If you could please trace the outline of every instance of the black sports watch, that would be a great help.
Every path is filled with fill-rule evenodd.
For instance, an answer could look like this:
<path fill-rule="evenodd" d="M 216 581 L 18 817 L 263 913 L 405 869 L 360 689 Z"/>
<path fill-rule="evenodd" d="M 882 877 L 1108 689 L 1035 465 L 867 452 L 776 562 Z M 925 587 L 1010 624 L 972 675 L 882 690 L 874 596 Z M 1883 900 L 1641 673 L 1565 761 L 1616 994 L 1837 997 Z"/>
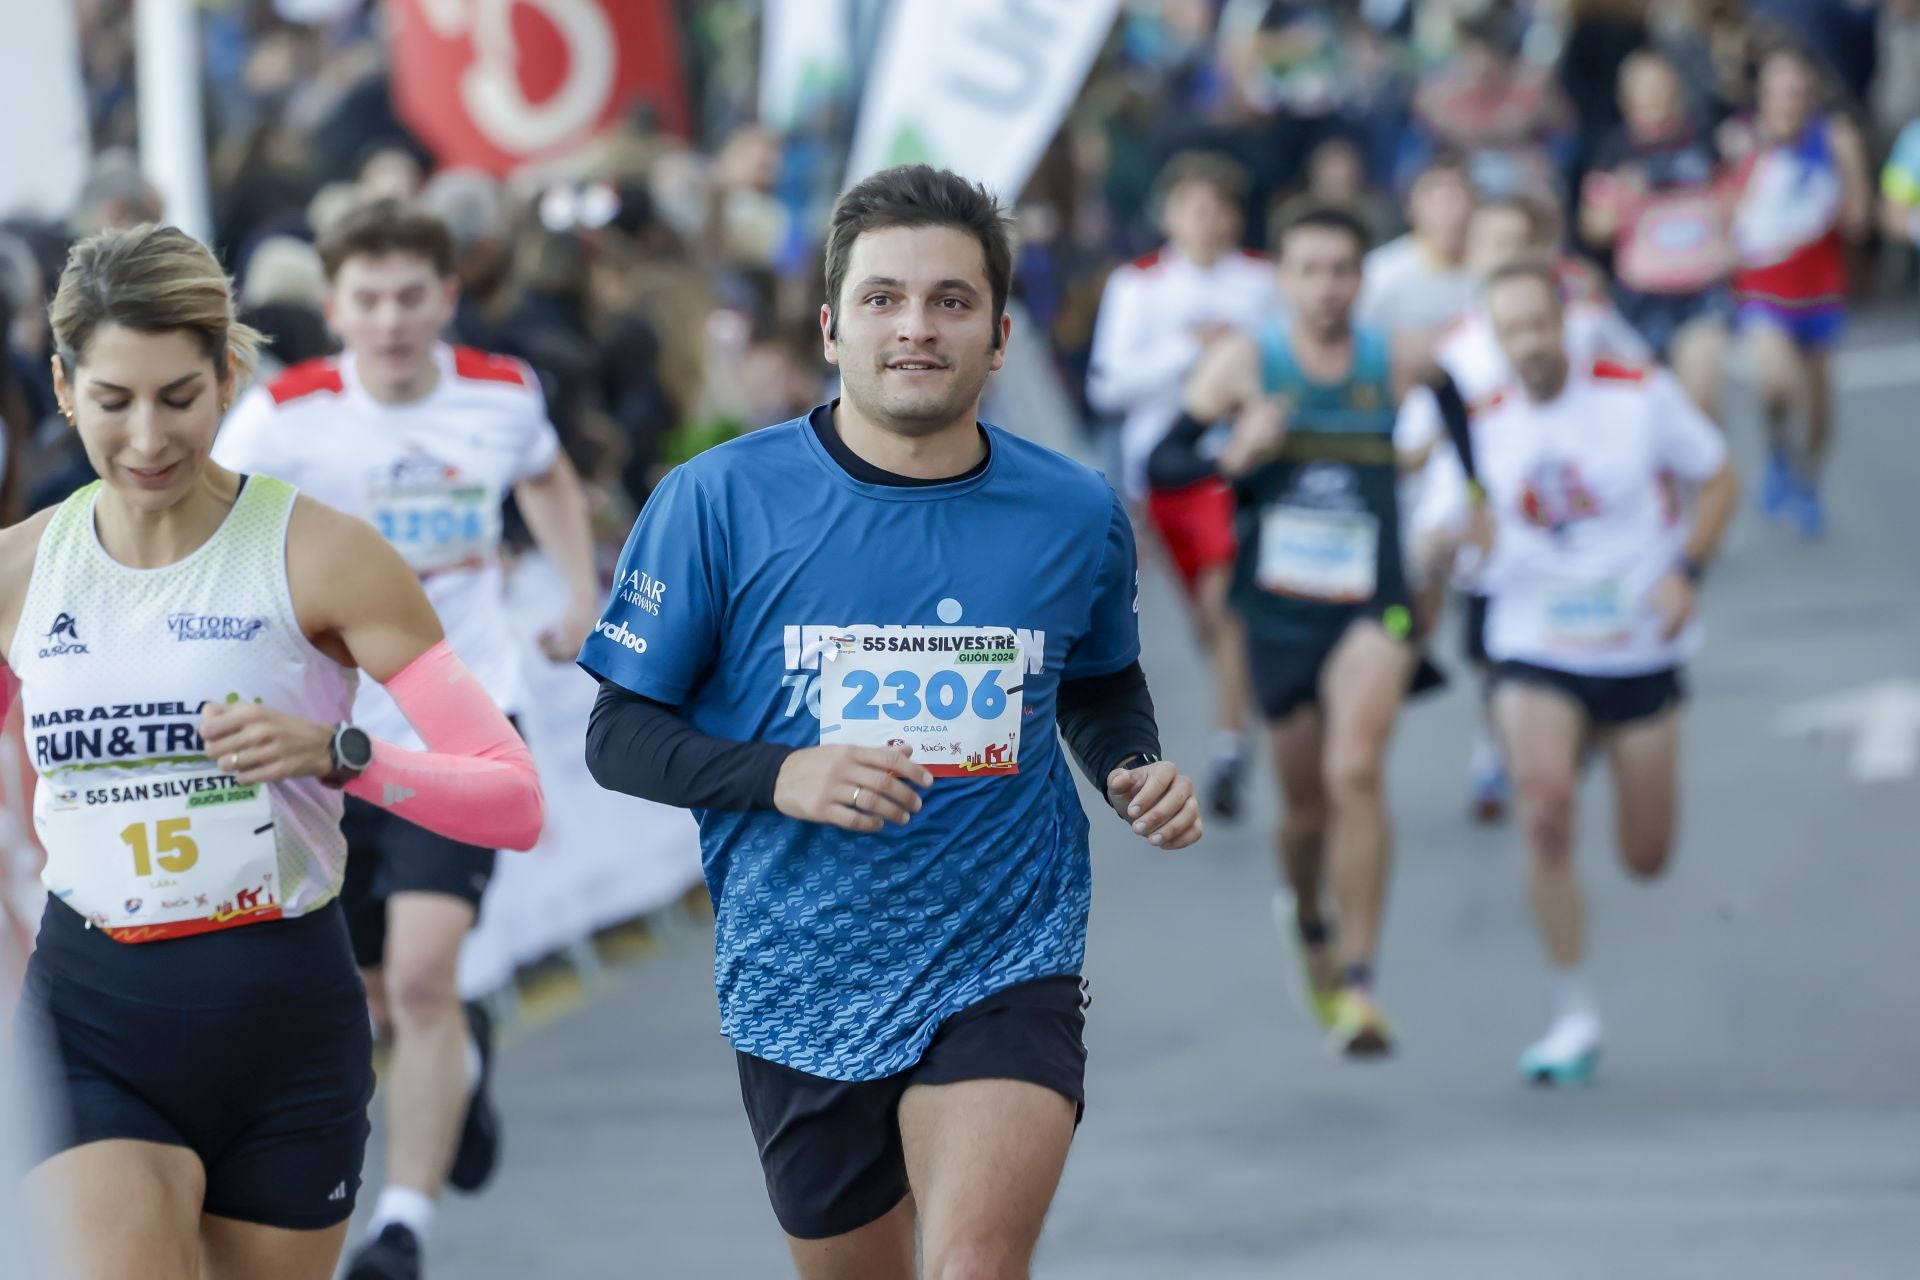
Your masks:
<path fill-rule="evenodd" d="M 340 723 L 335 729 L 328 746 L 332 770 L 322 781 L 337 789 L 358 778 L 369 768 L 373 760 L 372 740 L 365 731 L 349 723 Z"/>

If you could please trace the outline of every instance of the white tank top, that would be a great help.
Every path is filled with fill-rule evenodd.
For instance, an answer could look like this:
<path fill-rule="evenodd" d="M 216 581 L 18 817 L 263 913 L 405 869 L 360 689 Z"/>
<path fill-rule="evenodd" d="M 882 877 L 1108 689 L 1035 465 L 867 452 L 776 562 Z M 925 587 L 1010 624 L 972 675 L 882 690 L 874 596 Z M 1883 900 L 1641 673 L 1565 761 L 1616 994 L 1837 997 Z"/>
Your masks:
<path fill-rule="evenodd" d="M 33 817 L 48 860 L 41 877 L 48 891 L 121 942 L 151 941 L 309 913 L 336 896 L 345 868 L 341 794 L 311 777 L 240 788 L 208 758 L 198 731 L 201 703 L 250 701 L 327 724 L 349 720 L 358 675 L 314 648 L 298 625 L 287 581 L 285 540 L 297 491 L 279 480 L 247 477 L 231 511 L 205 544 L 174 565 L 136 570 L 112 559 L 98 541 L 94 520 L 98 481 L 65 500 L 43 532 L 8 662 L 22 682 L 26 745 L 38 776 Z"/>

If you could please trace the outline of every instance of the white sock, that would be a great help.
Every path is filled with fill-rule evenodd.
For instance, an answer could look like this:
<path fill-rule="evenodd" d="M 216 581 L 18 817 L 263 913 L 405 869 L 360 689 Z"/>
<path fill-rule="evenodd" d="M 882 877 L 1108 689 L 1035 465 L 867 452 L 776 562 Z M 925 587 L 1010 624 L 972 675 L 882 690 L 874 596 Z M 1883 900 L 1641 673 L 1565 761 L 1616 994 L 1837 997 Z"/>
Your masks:
<path fill-rule="evenodd" d="M 1581 1015 L 1597 1018 L 1597 1011 L 1583 970 L 1578 967 L 1556 971 L 1554 978 L 1554 1009 L 1556 1019 Z"/>
<path fill-rule="evenodd" d="M 1499 771 L 1503 764 L 1500 751 L 1483 727 L 1476 738 L 1470 762 L 1470 775 L 1476 778 L 1488 777 Z"/>
<path fill-rule="evenodd" d="M 1217 730 L 1212 734 L 1211 757 L 1216 764 L 1239 764 L 1245 753 L 1244 738 L 1241 734 L 1226 730 Z"/>
<path fill-rule="evenodd" d="M 435 1201 L 423 1192 L 400 1186 L 388 1186 L 381 1191 L 368 1228 L 369 1238 L 377 1237 L 388 1224 L 397 1223 L 407 1228 L 421 1245 L 425 1244 L 435 1211 Z"/>
<path fill-rule="evenodd" d="M 480 1047 L 475 1039 L 470 1034 L 465 1041 L 465 1062 L 467 1069 L 467 1089 L 470 1094 L 478 1087 L 483 1071 L 483 1059 Z"/>

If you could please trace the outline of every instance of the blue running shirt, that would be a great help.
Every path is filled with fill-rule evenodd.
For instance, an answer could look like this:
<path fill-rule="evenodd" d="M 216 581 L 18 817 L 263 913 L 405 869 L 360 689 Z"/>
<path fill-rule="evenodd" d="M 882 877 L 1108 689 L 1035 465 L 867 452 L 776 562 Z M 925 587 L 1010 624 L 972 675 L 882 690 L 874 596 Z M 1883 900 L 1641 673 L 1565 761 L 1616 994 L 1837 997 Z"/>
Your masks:
<path fill-rule="evenodd" d="M 990 425 L 986 469 L 947 484 L 898 488 L 856 481 L 828 453 L 804 417 L 720 445 L 670 472 L 646 506 L 624 548 L 611 604 L 579 655 L 582 667 L 635 693 L 673 706 L 708 735 L 819 746 L 822 653 L 851 627 L 894 627 L 910 646 L 917 628 L 1013 629 L 1024 661 L 1016 770 L 938 777 L 909 824 L 868 835 L 799 821 L 775 812 L 697 811 L 706 879 L 716 910 L 716 981 L 723 1028 L 738 1050 L 819 1076 L 848 1081 L 880 1078 L 913 1066 L 943 1019 L 999 989 L 1031 978 L 1080 972 L 1090 897 L 1087 825 L 1053 719 L 1059 681 L 1110 674 L 1138 658 L 1136 551 L 1125 510 L 1099 473 Z M 875 656 L 882 698 L 937 695 Z M 979 677 L 956 665 L 974 703 L 980 707 Z"/>

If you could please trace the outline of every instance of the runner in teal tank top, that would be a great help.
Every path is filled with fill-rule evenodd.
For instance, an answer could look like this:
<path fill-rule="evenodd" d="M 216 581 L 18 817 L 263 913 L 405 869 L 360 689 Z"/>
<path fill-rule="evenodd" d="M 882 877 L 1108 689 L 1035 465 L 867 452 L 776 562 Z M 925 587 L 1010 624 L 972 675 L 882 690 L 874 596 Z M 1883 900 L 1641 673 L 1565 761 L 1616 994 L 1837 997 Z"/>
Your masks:
<path fill-rule="evenodd" d="M 1299 960 L 1309 1003 L 1337 1050 L 1352 1057 L 1389 1053 L 1392 1033 L 1373 996 L 1373 965 L 1390 858 L 1383 778 L 1385 752 L 1417 661 L 1412 605 L 1402 561 L 1394 430 L 1399 392 L 1406 380 L 1382 332 L 1353 325 L 1367 232 L 1352 215 L 1334 208 L 1312 208 L 1294 218 L 1280 241 L 1280 273 L 1292 311 L 1289 323 L 1221 340 L 1208 350 L 1188 387 L 1186 412 L 1149 463 L 1152 483 L 1174 485 L 1217 473 L 1233 483 L 1239 546 L 1230 598 L 1247 629 L 1252 682 L 1269 725 L 1285 806 L 1278 839 L 1285 888 L 1276 907 L 1280 924 Z M 1323 885 L 1331 883 L 1331 912 L 1323 904 Z"/>

